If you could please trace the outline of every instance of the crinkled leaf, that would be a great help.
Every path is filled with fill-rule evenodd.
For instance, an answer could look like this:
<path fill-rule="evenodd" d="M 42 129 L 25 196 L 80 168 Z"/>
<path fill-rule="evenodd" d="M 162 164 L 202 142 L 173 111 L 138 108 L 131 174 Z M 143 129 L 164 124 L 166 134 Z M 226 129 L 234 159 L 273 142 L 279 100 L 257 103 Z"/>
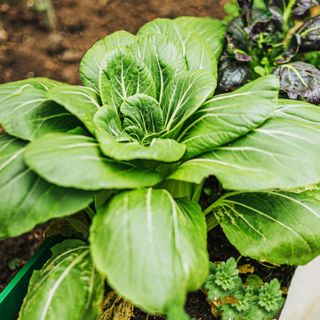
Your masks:
<path fill-rule="evenodd" d="M 249 36 L 253 41 L 259 42 L 259 37 L 261 37 L 260 32 L 264 32 L 267 34 L 271 32 L 273 32 L 280 31 L 275 29 L 275 25 L 280 24 L 279 18 L 275 15 L 275 12 L 269 12 L 269 10 L 263 10 L 253 9 L 251 15 L 250 29 Z"/>
<path fill-rule="evenodd" d="M 61 105 L 80 120 L 86 127 L 91 133 L 94 133 L 95 127 L 93 120 L 94 115 L 98 110 L 100 105 L 100 101 L 99 96 L 96 91 L 91 88 L 87 87 L 75 86 L 68 85 L 64 85 L 53 88 L 47 92 L 47 98 Z"/>
<path fill-rule="evenodd" d="M 210 46 L 214 52 L 216 59 L 219 59 L 222 51 L 225 40 L 225 34 L 226 28 L 224 24 L 221 20 L 215 19 L 208 17 L 180 17 L 175 20 L 176 24 L 184 28 L 191 29 L 195 33 L 206 41 Z"/>
<path fill-rule="evenodd" d="M 79 121 L 63 107 L 55 103 L 46 101 L 46 91 L 61 84 L 52 80 L 41 78 L 34 78 L 0 85 L 0 125 L 10 134 L 25 140 L 32 140 L 47 133 L 57 131 L 66 131 L 74 128 L 80 125 Z"/>
<path fill-rule="evenodd" d="M 123 48 L 115 48 L 107 53 L 102 64 L 100 71 L 100 92 L 103 103 L 110 105 L 116 109 L 119 109 L 124 100 L 133 95 L 143 93 L 152 97 L 156 98 L 156 88 L 150 71 L 143 61 L 141 61 L 131 53 Z"/>
<path fill-rule="evenodd" d="M 108 51 L 116 47 L 125 47 L 131 45 L 135 40 L 135 36 L 130 33 L 126 31 L 121 30 L 113 33 L 100 40 L 93 45 L 86 53 L 83 57 L 80 66 L 80 76 L 82 83 L 86 86 L 92 87 L 94 89 L 99 90 L 99 73 L 102 63 L 107 52 Z"/>
<path fill-rule="evenodd" d="M 25 164 L 23 160 L 23 152 L 27 143 L 6 134 L 0 134 L 0 191 L 1 195 L 0 200 L 0 238 L 11 237 L 19 235 L 30 230 L 38 224 L 43 223 L 53 218 L 60 217 L 72 214 L 86 207 L 93 200 L 93 193 L 74 189 L 61 188 L 46 182 L 30 170 Z"/>
<path fill-rule="evenodd" d="M 266 283 L 259 289 L 258 294 L 258 298 L 255 302 L 257 309 L 257 316 L 266 316 L 270 318 L 277 314 L 283 305 L 285 300 L 282 296 L 281 286 L 279 280 L 275 278 L 269 282 L 271 283 Z"/>
<path fill-rule="evenodd" d="M 220 63 L 219 68 L 218 87 L 219 91 L 225 92 L 232 91 L 244 84 L 247 80 L 249 76 L 249 68 L 247 63 L 239 61 L 233 58 L 226 58 L 228 57 L 222 59 Z"/>
<path fill-rule="evenodd" d="M 106 207 L 100 210 L 94 220 L 91 232 L 91 248 L 94 261 L 99 271 L 106 275 L 109 284 L 122 296 L 149 312 L 167 313 L 171 304 L 184 305 L 187 290 L 197 290 L 205 280 L 208 270 L 208 259 L 206 249 L 206 227 L 205 220 L 198 205 L 187 201 L 175 201 L 167 191 L 161 190 L 144 189 L 120 193 L 113 198 Z"/>
<path fill-rule="evenodd" d="M 118 141 L 116 137 L 108 133 L 103 131 L 97 132 L 97 136 L 102 152 L 106 155 L 112 158 L 119 160 L 129 160 L 144 159 L 160 161 L 165 162 L 173 162 L 177 161 L 181 159 L 186 149 L 185 145 L 171 139 L 166 139 L 152 138 L 150 145 L 146 146 L 142 145 L 137 141 L 126 142 Z"/>
<path fill-rule="evenodd" d="M 290 62 L 292 58 L 296 56 L 298 54 L 301 44 L 301 40 L 300 36 L 296 33 L 294 33 L 290 40 L 289 45 L 286 51 L 276 58 L 275 63 L 278 64 L 282 64 Z"/>
<path fill-rule="evenodd" d="M 182 50 L 180 42 L 176 40 L 168 38 L 168 37 L 156 34 L 151 34 L 149 35 L 137 37 L 137 41 L 131 47 L 132 50 L 137 57 L 147 65 L 152 74 L 156 87 L 157 95 L 157 99 L 161 105 L 164 89 L 171 80 L 177 76 L 187 71 L 187 67 Z"/>
<path fill-rule="evenodd" d="M 301 193 L 286 193 L 273 191 L 260 193 L 231 193 L 218 202 L 217 206 L 214 210 L 229 241 L 239 250 L 241 254 L 262 261 L 268 261 L 272 263 L 279 264 L 301 265 L 310 261 L 320 254 L 320 194 L 319 190 L 314 190 Z"/>
<path fill-rule="evenodd" d="M 315 6 L 320 5 L 320 1 L 318 0 L 296 0 L 293 12 L 294 14 L 299 16 L 304 14 L 310 9 Z"/>
<path fill-rule="evenodd" d="M 234 258 L 229 258 L 228 260 L 217 265 L 213 263 L 210 264 L 210 273 L 205 282 L 204 287 L 207 291 L 207 297 L 210 301 L 214 301 L 225 298 L 226 296 L 234 294 L 242 287 L 242 284 L 237 267 L 237 263 Z"/>
<path fill-rule="evenodd" d="M 310 64 L 302 62 L 293 62 L 295 63 L 286 64 L 278 67 L 273 73 L 280 79 L 280 89 L 291 99 L 295 99 L 304 100 L 312 103 L 319 104 L 320 102 L 320 70 Z"/>
<path fill-rule="evenodd" d="M 162 105 L 165 123 L 165 130 L 173 130 L 178 127 L 194 113 L 213 92 L 216 86 L 216 80 L 211 73 L 203 70 L 197 71 L 190 71 L 174 79 L 168 86 L 165 91 Z"/>
<path fill-rule="evenodd" d="M 244 135 L 264 122 L 271 114 L 277 102 L 278 92 L 278 82 L 275 76 L 266 76 L 249 83 L 232 93 L 218 95 L 206 102 L 194 115 L 190 120 L 190 122 L 182 132 L 179 141 L 183 142 L 187 147 L 186 157 L 190 158 L 207 151 L 213 150 L 218 147 L 226 144 Z"/>
<path fill-rule="evenodd" d="M 143 135 L 142 138 L 147 135 L 159 132 L 163 129 L 164 122 L 162 110 L 157 100 L 144 94 L 136 94 L 136 95 L 128 97 L 122 104 L 120 108 L 123 118 L 123 123 L 124 131 L 129 134 L 131 133 L 126 131 L 127 127 L 132 126 L 138 127 L 141 131 Z"/>
<path fill-rule="evenodd" d="M 42 320 L 61 319 L 76 320 L 83 319 L 94 320 L 101 312 L 101 307 L 104 290 L 104 282 L 102 276 L 98 274 L 93 265 L 88 247 L 84 242 L 77 240 L 67 240 L 52 248 L 53 255 L 41 269 L 34 272 L 30 281 L 29 288 L 20 312 L 19 320 L 32 320 L 37 319 Z"/>
<path fill-rule="evenodd" d="M 320 168 L 319 164 L 320 144 L 320 111 L 319 107 L 307 103 L 288 100 L 283 100 L 270 118 L 263 125 L 231 143 L 204 154 L 199 157 L 184 163 L 171 175 L 172 179 L 198 183 L 204 178 L 210 175 L 215 175 L 225 189 L 234 190 L 262 190 L 278 188 L 285 189 L 320 183 Z"/>
<path fill-rule="evenodd" d="M 283 21 L 283 17 L 281 8 L 277 7 L 279 6 L 272 5 L 268 5 L 268 11 L 271 13 L 272 17 L 272 21 L 274 25 L 282 30 L 283 26 L 282 27 Z"/>
<path fill-rule="evenodd" d="M 317 16 L 312 18 L 311 18 L 304 23 L 297 32 L 297 33 L 300 37 L 301 44 L 300 47 L 300 51 L 305 52 L 312 51 L 316 51 L 320 50 L 320 15 Z"/>
<path fill-rule="evenodd" d="M 158 34 L 163 35 L 176 42 L 180 43 L 181 48 L 186 60 L 189 70 L 206 70 L 212 73 L 216 78 L 217 69 L 216 64 L 216 60 L 214 52 L 208 43 L 200 36 L 190 28 L 187 28 L 183 23 L 179 23 L 174 20 L 160 18 L 162 19 L 156 19 L 146 24 L 139 30 L 138 35 L 143 35 Z"/>
<path fill-rule="evenodd" d="M 245 50 L 239 48 L 236 44 L 232 37 L 229 35 L 227 35 L 228 47 L 228 52 L 232 53 L 234 57 L 237 61 L 244 62 L 252 61 L 252 56 L 248 55 Z M 248 44 L 245 45 L 248 46 Z"/>
<path fill-rule="evenodd" d="M 34 141 L 26 148 L 25 159 L 28 165 L 36 172 L 47 180 L 60 186 L 71 187 L 88 190 L 94 190 L 114 188 L 115 189 L 135 188 L 154 185 L 159 182 L 161 178 L 158 173 L 150 170 L 138 168 L 132 164 L 117 162 L 104 157 L 101 152 L 97 142 L 93 139 L 88 137 L 76 135 L 58 133 L 47 135 Z"/>

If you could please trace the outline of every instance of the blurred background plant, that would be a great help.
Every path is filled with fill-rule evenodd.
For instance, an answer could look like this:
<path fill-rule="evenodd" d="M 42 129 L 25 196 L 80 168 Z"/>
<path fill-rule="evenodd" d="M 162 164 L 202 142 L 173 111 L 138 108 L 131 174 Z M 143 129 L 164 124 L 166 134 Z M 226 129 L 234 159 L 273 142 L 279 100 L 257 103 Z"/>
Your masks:
<path fill-rule="evenodd" d="M 225 5 L 226 16 L 225 20 L 228 25 L 226 37 L 227 41 L 224 52 L 220 61 L 220 79 L 219 88 L 222 93 L 233 90 L 246 82 L 274 72 L 280 79 L 282 95 L 293 99 L 299 99 L 318 104 L 320 103 L 320 73 L 319 69 L 320 29 L 319 0 L 241 0 L 237 1 L 232 0 Z M 294 62 L 304 62 L 303 65 Z"/>
<path fill-rule="evenodd" d="M 27 2 L 27 6 L 33 10 L 40 13 L 44 14 L 45 18 L 45 22 L 48 28 L 52 30 L 56 29 L 57 25 L 57 20 L 55 11 L 51 0 L 28 0 Z"/>
<path fill-rule="evenodd" d="M 255 274 L 251 274 L 247 277 L 245 282 L 242 282 L 237 267 L 237 262 L 233 257 L 229 259 L 220 263 L 211 263 L 210 268 L 210 273 L 204 285 L 204 290 L 207 295 L 207 299 L 211 307 L 212 314 L 217 318 L 224 320 L 266 320 L 273 319 L 277 314 L 283 305 L 284 301 L 280 287 L 280 283 L 276 278 L 265 284 L 262 279 Z"/>

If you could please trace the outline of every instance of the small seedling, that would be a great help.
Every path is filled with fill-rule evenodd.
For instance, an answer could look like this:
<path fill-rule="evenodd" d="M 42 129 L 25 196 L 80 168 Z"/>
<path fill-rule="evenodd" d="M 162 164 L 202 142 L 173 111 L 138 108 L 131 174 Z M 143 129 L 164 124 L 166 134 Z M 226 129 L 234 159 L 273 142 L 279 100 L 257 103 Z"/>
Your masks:
<path fill-rule="evenodd" d="M 224 320 L 270 320 L 278 313 L 284 302 L 280 288 L 280 284 L 278 280 L 274 279 L 269 283 L 265 283 L 257 276 L 250 275 L 248 281 L 244 284 L 241 279 L 237 268 L 237 264 L 234 258 L 230 258 L 226 261 L 219 264 L 211 263 L 210 268 L 210 273 L 204 285 L 207 295 L 207 299 L 211 305 L 214 316 L 219 317 Z"/>

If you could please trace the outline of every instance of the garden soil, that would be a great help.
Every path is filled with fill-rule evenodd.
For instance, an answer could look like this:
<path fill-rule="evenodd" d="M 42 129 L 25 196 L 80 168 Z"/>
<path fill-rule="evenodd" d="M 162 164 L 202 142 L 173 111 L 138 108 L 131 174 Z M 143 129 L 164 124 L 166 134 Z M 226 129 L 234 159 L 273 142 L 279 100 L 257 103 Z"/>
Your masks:
<path fill-rule="evenodd" d="M 158 17 L 172 18 L 183 15 L 223 17 L 223 6 L 226 0 L 100 0 L 93 1 L 83 0 L 53 0 L 55 10 L 56 22 L 50 30 L 46 21 L 46 14 L 33 10 L 35 1 L 31 0 L 0 0 L 0 83 L 14 81 L 26 78 L 43 76 L 73 84 L 79 84 L 79 63 L 86 50 L 97 40 L 117 30 L 124 29 L 134 33 L 145 23 Z M 25 235 L 12 239 L 5 240 L 0 242 L 0 292 L 33 253 L 43 238 L 44 228 L 40 227 Z M 210 250 L 211 259 L 220 261 L 230 256 L 240 257 L 238 252 L 226 241 L 221 230 L 217 230 L 214 234 L 209 236 Z M 189 295 L 186 309 L 193 318 L 199 320 L 207 320 L 214 319 L 210 312 L 210 306 L 206 303 L 204 293 L 198 292 Z M 279 276 L 284 287 L 288 286 L 292 273 L 292 268 L 284 267 L 280 268 L 266 267 L 243 258 L 239 261 L 254 267 L 256 272 L 266 280 L 270 280 L 273 276 Z M 154 320 L 163 318 L 146 315 L 138 309 L 133 309 L 133 320 Z"/>

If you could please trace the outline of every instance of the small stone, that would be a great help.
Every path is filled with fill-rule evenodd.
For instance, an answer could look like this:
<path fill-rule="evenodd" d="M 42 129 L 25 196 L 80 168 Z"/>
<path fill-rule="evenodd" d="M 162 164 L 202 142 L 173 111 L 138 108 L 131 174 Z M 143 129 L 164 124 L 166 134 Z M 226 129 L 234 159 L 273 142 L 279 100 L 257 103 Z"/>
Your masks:
<path fill-rule="evenodd" d="M 49 36 L 48 41 L 48 43 L 46 49 L 46 51 L 50 54 L 57 54 L 62 52 L 65 50 L 65 46 L 64 46 L 62 37 L 57 33 L 53 33 Z"/>
<path fill-rule="evenodd" d="M 0 12 L 3 13 L 7 13 L 10 9 L 10 5 L 9 3 L 5 3 L 1 5 L 0 8 Z"/>
<path fill-rule="evenodd" d="M 27 78 L 33 78 L 35 75 L 35 73 L 31 71 L 32 72 L 28 72 L 27 74 Z"/>
<path fill-rule="evenodd" d="M 80 61 L 82 57 L 82 53 L 80 52 L 75 51 L 71 50 L 67 50 L 61 55 L 60 59 L 65 62 L 69 63 L 73 63 L 78 62 Z"/>
<path fill-rule="evenodd" d="M 0 29 L 0 42 L 6 42 L 8 39 L 8 32 L 6 30 L 2 29 Z"/>

